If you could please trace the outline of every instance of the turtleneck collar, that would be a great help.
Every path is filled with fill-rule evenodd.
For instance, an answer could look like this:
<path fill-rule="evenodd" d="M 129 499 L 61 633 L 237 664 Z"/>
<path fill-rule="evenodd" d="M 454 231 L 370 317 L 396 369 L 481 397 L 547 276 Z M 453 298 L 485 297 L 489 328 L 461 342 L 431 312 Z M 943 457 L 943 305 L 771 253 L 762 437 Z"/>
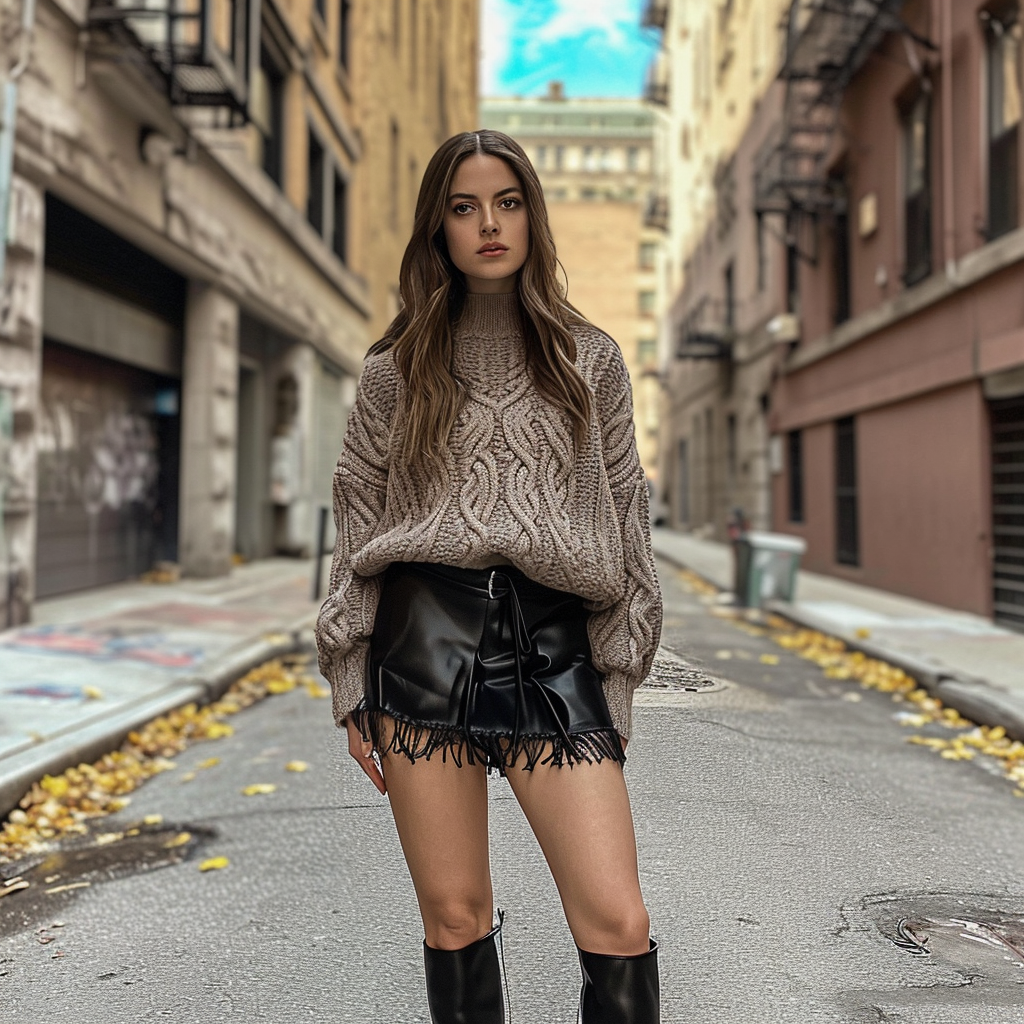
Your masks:
<path fill-rule="evenodd" d="M 461 315 L 455 331 L 457 336 L 488 339 L 509 338 L 519 338 L 522 334 L 518 293 L 514 291 L 510 293 L 496 294 L 467 294 Z"/>

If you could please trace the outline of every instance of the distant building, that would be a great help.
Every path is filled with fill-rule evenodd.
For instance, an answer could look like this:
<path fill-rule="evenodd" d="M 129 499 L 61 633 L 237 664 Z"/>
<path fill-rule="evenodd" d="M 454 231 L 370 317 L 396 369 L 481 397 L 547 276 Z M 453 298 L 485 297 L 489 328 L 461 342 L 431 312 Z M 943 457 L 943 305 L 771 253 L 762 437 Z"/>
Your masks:
<path fill-rule="evenodd" d="M 663 297 L 660 268 L 663 232 L 644 223 L 644 212 L 652 183 L 654 114 L 644 101 L 565 97 L 560 82 L 553 82 L 544 97 L 484 99 L 481 106 L 481 126 L 507 132 L 526 149 L 543 183 L 558 255 L 568 278 L 568 300 L 620 344 L 633 381 L 637 440 L 641 461 L 651 479 L 657 475 L 657 319 Z"/>
<path fill-rule="evenodd" d="M 364 353 L 394 311 L 398 268 L 422 168 L 444 137 L 476 126 L 477 0 L 296 0 L 207 0 L 100 5 L 78 0 L 39 0 L 27 71 L 19 81 L 13 184 L 0 341 L 0 628 L 29 618 L 34 598 L 135 577 L 159 560 L 177 561 L 189 575 L 229 573 L 233 558 L 311 552 L 319 504 L 329 501 L 332 472 Z M 21 43 L 12 24 L 3 65 L 13 67 Z"/>

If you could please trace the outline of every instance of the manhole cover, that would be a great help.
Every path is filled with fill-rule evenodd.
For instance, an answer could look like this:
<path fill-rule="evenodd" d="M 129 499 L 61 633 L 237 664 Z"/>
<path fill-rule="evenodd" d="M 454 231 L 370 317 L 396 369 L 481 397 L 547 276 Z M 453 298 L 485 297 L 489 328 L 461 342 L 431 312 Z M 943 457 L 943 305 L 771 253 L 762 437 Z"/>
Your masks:
<path fill-rule="evenodd" d="M 714 679 L 668 649 L 660 646 L 654 660 L 650 674 L 641 688 L 655 690 L 685 692 L 708 692 L 723 689 L 725 685 L 722 681 Z"/>

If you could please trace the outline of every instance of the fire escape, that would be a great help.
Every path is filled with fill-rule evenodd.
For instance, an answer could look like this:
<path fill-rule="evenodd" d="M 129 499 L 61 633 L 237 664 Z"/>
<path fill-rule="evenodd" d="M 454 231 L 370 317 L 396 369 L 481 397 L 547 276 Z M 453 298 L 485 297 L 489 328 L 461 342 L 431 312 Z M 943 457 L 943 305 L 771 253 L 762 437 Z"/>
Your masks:
<path fill-rule="evenodd" d="M 755 208 L 759 217 L 775 214 L 791 218 L 816 217 L 841 210 L 846 201 L 843 191 L 828 175 L 828 166 L 838 122 L 840 105 L 845 90 L 885 35 L 891 32 L 907 33 L 917 43 L 933 49 L 932 44 L 914 34 L 899 16 L 905 0 L 793 0 L 787 19 L 785 60 L 778 76 L 786 83 L 785 107 L 780 130 L 762 149 L 755 166 Z"/>
<path fill-rule="evenodd" d="M 254 75 L 260 52 L 260 0 L 93 0 L 89 17 L 96 52 L 133 66 L 175 106 L 225 108 L 231 125 L 244 124 L 248 118 Z"/>

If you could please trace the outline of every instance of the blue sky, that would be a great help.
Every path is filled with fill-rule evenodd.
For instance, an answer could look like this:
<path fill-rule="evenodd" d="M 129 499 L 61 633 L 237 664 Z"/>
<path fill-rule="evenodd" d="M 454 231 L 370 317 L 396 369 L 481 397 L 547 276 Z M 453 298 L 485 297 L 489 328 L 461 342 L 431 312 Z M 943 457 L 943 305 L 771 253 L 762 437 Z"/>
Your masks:
<path fill-rule="evenodd" d="M 481 33 L 481 96 L 536 95 L 545 92 L 549 79 L 564 80 L 567 95 L 625 97 L 641 95 L 644 72 L 659 42 L 656 32 L 639 26 L 643 0 L 484 0 Z"/>

